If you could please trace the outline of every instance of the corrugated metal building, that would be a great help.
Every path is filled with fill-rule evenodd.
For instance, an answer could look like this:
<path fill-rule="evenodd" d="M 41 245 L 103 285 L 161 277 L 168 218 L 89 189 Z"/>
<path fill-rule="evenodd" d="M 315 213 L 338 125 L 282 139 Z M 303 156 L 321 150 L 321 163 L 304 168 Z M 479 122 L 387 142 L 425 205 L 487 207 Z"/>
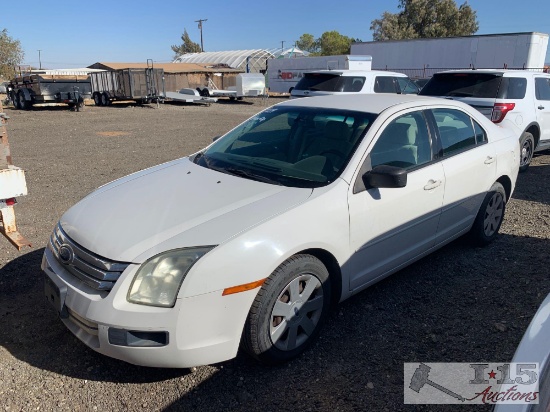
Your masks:
<path fill-rule="evenodd" d="M 223 64 L 235 69 L 239 69 L 243 72 L 258 73 L 265 73 L 267 69 L 267 60 L 276 58 L 303 57 L 310 54 L 294 47 L 285 49 L 278 48 L 276 49 L 256 49 L 210 52 L 190 53 L 182 55 L 175 59 L 173 63 L 219 64 Z"/>
<path fill-rule="evenodd" d="M 218 89 L 225 89 L 230 86 L 236 86 L 236 75 L 244 71 L 231 68 L 226 65 L 198 64 L 194 63 L 154 63 L 153 68 L 163 68 L 165 77 L 165 91 L 178 91 L 183 88 L 203 88 L 208 85 L 210 79 Z M 120 69 L 139 68 L 148 68 L 147 63 L 120 63 L 98 62 L 87 67 L 91 69 L 99 69 L 111 71 Z"/>

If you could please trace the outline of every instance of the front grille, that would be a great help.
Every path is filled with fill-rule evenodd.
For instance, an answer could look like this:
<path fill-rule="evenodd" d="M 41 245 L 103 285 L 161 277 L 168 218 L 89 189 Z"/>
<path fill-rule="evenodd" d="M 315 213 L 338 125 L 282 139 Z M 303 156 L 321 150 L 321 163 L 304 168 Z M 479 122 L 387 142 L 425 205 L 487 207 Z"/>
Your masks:
<path fill-rule="evenodd" d="M 58 224 L 51 235 L 49 246 L 58 262 L 62 264 L 68 272 L 93 289 L 100 291 L 110 291 L 122 273 L 129 265 L 129 263 L 113 261 L 99 256 L 87 250 L 71 240 Z"/>

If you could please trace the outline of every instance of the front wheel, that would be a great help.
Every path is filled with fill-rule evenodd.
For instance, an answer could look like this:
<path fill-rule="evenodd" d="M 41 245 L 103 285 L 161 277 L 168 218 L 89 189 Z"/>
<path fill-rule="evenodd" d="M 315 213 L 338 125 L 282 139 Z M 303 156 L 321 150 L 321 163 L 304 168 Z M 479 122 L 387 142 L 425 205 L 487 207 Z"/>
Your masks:
<path fill-rule="evenodd" d="M 519 171 L 522 172 L 526 171 L 532 159 L 534 151 L 535 145 L 535 141 L 533 135 L 528 132 L 524 132 L 520 139 L 521 154 Z"/>
<path fill-rule="evenodd" d="M 331 299 L 331 291 L 328 271 L 321 261 L 310 255 L 297 255 L 290 258 L 279 266 L 267 279 L 258 293 L 249 313 L 243 335 L 243 345 L 245 350 L 264 363 L 273 364 L 284 362 L 296 357 L 306 350 L 317 338 L 329 311 Z"/>
<path fill-rule="evenodd" d="M 99 93 L 94 93 L 93 98 L 95 106 L 101 106 L 101 97 Z"/>
<path fill-rule="evenodd" d="M 493 241 L 497 236 L 504 217 L 506 205 L 506 193 L 504 187 L 499 183 L 495 181 L 482 203 L 470 232 L 470 236 L 474 243 L 480 246 L 486 245 Z"/>

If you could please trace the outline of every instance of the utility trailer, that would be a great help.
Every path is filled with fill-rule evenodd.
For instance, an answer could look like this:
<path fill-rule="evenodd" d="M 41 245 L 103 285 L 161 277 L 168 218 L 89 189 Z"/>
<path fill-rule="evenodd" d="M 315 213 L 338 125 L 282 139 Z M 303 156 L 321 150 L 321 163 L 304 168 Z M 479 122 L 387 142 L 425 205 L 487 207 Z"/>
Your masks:
<path fill-rule="evenodd" d="M 236 99 L 241 100 L 245 97 L 254 97 L 265 96 L 266 92 L 265 79 L 264 75 L 259 73 L 239 73 L 236 78 L 236 86 L 231 86 L 224 90 L 218 89 L 211 79 L 209 79 L 208 87 L 200 88 L 196 89 L 202 97 L 228 97 L 231 101 Z"/>
<path fill-rule="evenodd" d="M 208 105 L 217 102 L 217 98 L 202 96 L 200 95 L 199 91 L 191 88 L 185 88 L 175 92 L 166 92 L 166 98 L 170 100 L 181 102 L 190 103 L 196 103 Z"/>
<path fill-rule="evenodd" d="M 68 104 L 72 108 L 81 109 L 84 104 L 84 99 L 91 98 L 91 89 L 89 76 L 80 74 L 75 75 L 57 74 L 37 73 L 30 72 L 16 76 L 8 85 L 9 96 L 15 108 L 22 110 L 30 110 L 35 104 L 62 103 Z"/>
<path fill-rule="evenodd" d="M 90 74 L 91 83 L 92 97 L 96 106 L 108 106 L 114 101 L 125 101 L 132 100 L 138 103 L 149 103 L 153 101 L 160 101 L 166 98 L 164 76 L 164 70 L 160 68 L 147 67 L 149 68 L 129 68 L 110 71 L 95 72 Z"/>
<path fill-rule="evenodd" d="M 8 140 L 6 125 L 8 117 L 3 111 L 2 103 L 0 101 L 0 233 L 4 236 L 16 247 L 20 250 L 25 246 L 31 246 L 31 244 L 18 232 L 15 219 L 14 206 L 16 203 L 16 197 L 27 195 L 27 189 L 24 171 L 13 165 Z"/>

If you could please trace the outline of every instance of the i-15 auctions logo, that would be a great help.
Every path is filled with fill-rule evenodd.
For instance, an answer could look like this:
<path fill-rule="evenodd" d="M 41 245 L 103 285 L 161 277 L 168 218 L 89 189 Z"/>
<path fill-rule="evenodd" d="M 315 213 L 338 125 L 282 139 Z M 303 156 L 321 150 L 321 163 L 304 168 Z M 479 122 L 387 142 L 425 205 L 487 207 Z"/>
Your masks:
<path fill-rule="evenodd" d="M 404 363 L 404 404 L 537 404 L 539 397 L 539 388 L 538 384 L 539 368 L 539 363 Z"/>

